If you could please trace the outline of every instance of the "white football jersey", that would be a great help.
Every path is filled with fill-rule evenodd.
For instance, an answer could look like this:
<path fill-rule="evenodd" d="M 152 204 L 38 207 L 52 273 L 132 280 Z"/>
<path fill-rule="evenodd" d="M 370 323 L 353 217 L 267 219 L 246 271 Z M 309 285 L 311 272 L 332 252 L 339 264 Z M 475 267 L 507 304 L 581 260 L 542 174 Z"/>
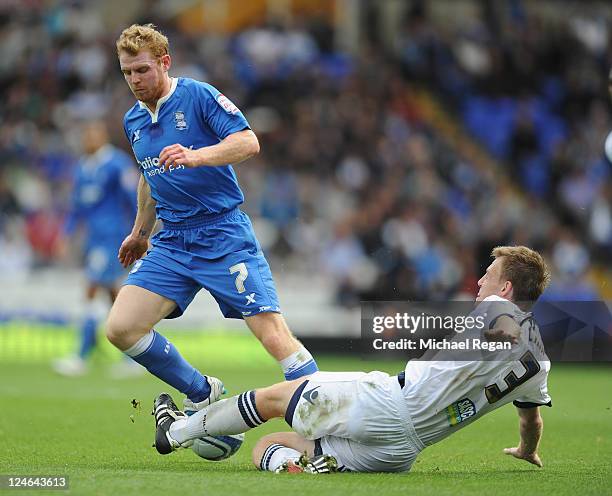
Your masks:
<path fill-rule="evenodd" d="M 486 315 L 485 330 L 493 326 L 497 319 L 504 314 L 511 317 L 521 329 L 519 344 L 512 345 L 512 351 L 495 351 L 496 361 L 485 360 L 459 361 L 422 361 L 412 360 L 407 363 L 405 371 L 405 385 L 403 391 L 415 430 L 423 443 L 430 446 L 490 412 L 512 401 L 518 407 L 551 406 L 551 400 L 547 390 L 547 379 L 550 363 L 543 346 L 538 327 L 531 313 L 521 311 L 513 302 L 496 297 L 489 297 L 478 305 L 472 315 Z"/>

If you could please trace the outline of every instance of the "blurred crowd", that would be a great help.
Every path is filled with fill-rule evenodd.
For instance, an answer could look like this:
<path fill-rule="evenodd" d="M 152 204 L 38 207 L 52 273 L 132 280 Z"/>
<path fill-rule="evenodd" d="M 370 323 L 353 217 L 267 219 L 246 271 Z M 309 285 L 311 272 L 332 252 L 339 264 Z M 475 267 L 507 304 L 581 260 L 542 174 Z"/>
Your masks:
<path fill-rule="evenodd" d="M 356 54 L 335 51 L 333 26 L 319 18 L 256 25 L 233 36 L 198 36 L 181 32 L 171 20 L 142 15 L 133 22 L 155 22 L 169 37 L 173 64 L 171 75 L 195 77 L 215 85 L 242 109 L 261 141 L 261 154 L 236 168 L 247 200 L 245 205 L 275 272 L 324 273 L 337 283 L 337 303 L 351 307 L 363 299 L 438 299 L 475 295 L 478 278 L 489 263 L 490 250 L 498 244 L 526 244 L 544 252 L 555 271 L 549 297 L 590 299 L 600 297 L 604 278 L 593 276 L 609 269 L 612 243 L 612 182 L 603 144 L 612 127 L 607 81 L 612 55 L 610 25 L 595 14 L 555 21 L 525 11 L 519 2 L 509 2 L 506 12 L 483 7 L 479 14 L 455 26 L 437 25 L 420 1 L 407 11 L 400 34 L 392 47 L 370 34 Z M 33 0 L 0 7 L 0 153 L 0 273 L 17 275 L 58 263 L 57 245 L 69 197 L 72 172 L 79 155 L 79 121 L 103 116 L 112 125 L 114 142 L 129 151 L 120 122 L 133 100 L 117 66 L 113 44 L 123 25 L 108 30 L 95 10 L 77 1 L 48 3 Z M 425 98 L 440 102 L 447 121 L 460 124 L 468 138 L 486 151 L 487 161 L 448 137 L 424 112 Z"/>

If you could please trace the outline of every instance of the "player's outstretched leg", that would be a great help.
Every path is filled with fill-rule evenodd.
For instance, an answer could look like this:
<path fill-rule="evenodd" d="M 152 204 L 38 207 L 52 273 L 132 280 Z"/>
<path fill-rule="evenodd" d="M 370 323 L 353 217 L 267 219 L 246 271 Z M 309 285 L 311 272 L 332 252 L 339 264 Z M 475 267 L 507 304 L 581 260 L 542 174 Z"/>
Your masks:
<path fill-rule="evenodd" d="M 223 388 L 218 379 L 205 376 L 186 361 L 171 342 L 151 328 L 158 322 L 172 312 L 176 305 L 173 301 L 138 286 L 126 285 L 121 290 L 112 308 L 107 322 L 106 333 L 109 341 L 155 376 L 185 394 L 194 405 L 207 401 L 216 401 L 221 395 Z"/>
<path fill-rule="evenodd" d="M 298 387 L 303 383 L 305 379 L 279 383 L 263 389 L 247 391 L 237 396 L 215 402 L 190 416 L 178 416 L 163 424 L 163 438 L 169 439 L 169 444 L 175 449 L 194 439 L 206 436 L 231 435 L 242 433 L 260 425 L 270 419 L 284 416 L 291 398 Z M 156 405 L 166 400 L 166 395 L 162 395 L 155 400 Z M 156 439 L 159 435 L 159 425 L 156 425 Z M 174 405 L 173 411 L 179 411 Z"/>

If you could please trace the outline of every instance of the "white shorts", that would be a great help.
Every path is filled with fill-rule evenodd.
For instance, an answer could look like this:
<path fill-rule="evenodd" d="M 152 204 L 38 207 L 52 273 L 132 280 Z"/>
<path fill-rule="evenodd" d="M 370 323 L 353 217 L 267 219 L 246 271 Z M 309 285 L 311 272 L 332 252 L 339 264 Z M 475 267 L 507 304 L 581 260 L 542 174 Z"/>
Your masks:
<path fill-rule="evenodd" d="M 415 433 L 397 378 L 381 372 L 362 373 L 318 372 L 311 376 L 295 392 L 289 404 L 285 418 L 297 433 L 307 439 L 314 440 L 323 453 L 335 456 L 340 466 L 347 470 L 361 472 L 396 472 L 409 470 L 417 456 L 424 447 Z"/>

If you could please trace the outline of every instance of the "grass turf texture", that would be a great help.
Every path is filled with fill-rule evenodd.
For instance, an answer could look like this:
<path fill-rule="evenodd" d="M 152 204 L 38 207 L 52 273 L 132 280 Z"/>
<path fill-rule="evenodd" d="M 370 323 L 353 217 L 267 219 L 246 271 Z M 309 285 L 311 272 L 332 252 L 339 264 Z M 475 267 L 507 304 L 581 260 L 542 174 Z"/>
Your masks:
<path fill-rule="evenodd" d="M 80 495 L 167 494 L 172 493 L 216 495 L 239 494 L 360 495 L 481 494 L 612 494 L 612 395 L 610 391 L 611 367 L 554 365 L 549 382 L 554 408 L 544 410 L 545 430 L 541 450 L 544 466 L 542 470 L 502 454 L 502 448 L 515 445 L 518 438 L 517 416 L 512 406 L 504 407 L 438 444 L 424 451 L 409 474 L 337 474 L 330 476 L 306 476 L 277 475 L 255 471 L 250 460 L 250 450 L 260 435 L 279 430 L 288 430 L 283 421 L 273 421 L 249 433 L 241 450 L 231 459 L 221 462 L 204 462 L 188 450 L 161 457 L 151 446 L 153 435 L 153 418 L 149 413 L 154 396 L 168 387 L 150 375 L 135 379 L 111 380 L 108 375 L 110 351 L 104 347 L 99 351 L 90 374 L 77 380 L 54 376 L 45 361 L 53 346 L 39 344 L 39 334 L 49 330 L 0 328 L 0 401 L 3 417 L 0 426 L 0 474 L 67 475 L 70 479 L 70 490 L 58 493 Z M 171 338 L 205 372 L 223 378 L 231 394 L 281 380 L 281 372 L 249 335 L 176 335 Z M 394 374 L 404 365 L 396 362 L 365 362 L 355 358 L 319 356 L 319 366 L 325 370 L 383 370 Z M 35 342 L 36 352 L 30 364 L 18 349 L 25 334 Z M 56 335 L 62 349 L 71 347 L 70 331 L 58 329 Z M 141 410 L 135 410 L 130 403 L 133 398 L 141 401 Z M 18 494 L 40 494 L 40 490 L 18 490 Z"/>

